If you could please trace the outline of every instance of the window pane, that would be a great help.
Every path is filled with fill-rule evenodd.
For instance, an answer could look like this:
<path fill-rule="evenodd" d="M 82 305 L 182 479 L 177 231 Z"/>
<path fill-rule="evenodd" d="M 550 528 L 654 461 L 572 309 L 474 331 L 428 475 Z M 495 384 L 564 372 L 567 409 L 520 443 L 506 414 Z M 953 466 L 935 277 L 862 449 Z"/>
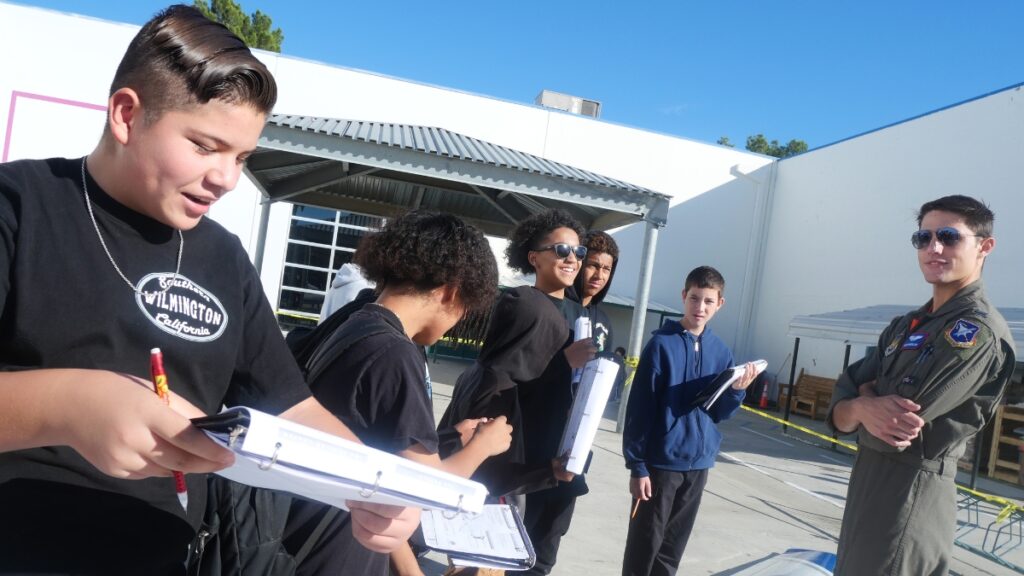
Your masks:
<path fill-rule="evenodd" d="M 332 244 L 334 225 L 327 223 L 315 223 L 296 220 L 292 220 L 290 239 L 300 240 L 328 245 Z"/>
<path fill-rule="evenodd" d="M 326 221 L 327 222 L 334 222 L 336 211 L 315 207 L 299 205 L 294 205 L 293 210 L 293 215 L 308 218 Z"/>
<path fill-rule="evenodd" d="M 353 249 L 357 248 L 360 239 L 367 233 L 366 231 L 342 227 L 339 227 L 337 238 L 335 245 L 338 247 L 344 247 Z"/>
<path fill-rule="evenodd" d="M 281 292 L 279 308 L 284 309 L 312 314 L 319 315 L 324 299 L 324 295 L 299 292 L 283 289 Z"/>
<path fill-rule="evenodd" d="M 311 246 L 293 243 L 289 243 L 287 248 L 286 263 L 299 264 L 324 268 L 330 267 L 330 249 Z"/>
<path fill-rule="evenodd" d="M 284 272 L 282 284 L 284 286 L 324 291 L 327 289 L 328 271 L 309 270 L 290 266 L 286 266 Z"/>
<path fill-rule="evenodd" d="M 334 269 L 335 271 L 339 268 L 344 264 L 351 262 L 355 252 L 346 251 L 342 250 L 335 250 L 334 255 Z"/>

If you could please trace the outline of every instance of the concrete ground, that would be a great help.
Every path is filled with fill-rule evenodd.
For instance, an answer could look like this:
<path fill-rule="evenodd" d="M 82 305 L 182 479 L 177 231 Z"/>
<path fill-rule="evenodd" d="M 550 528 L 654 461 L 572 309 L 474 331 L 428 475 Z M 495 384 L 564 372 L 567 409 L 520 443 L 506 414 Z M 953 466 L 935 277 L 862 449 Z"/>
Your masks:
<path fill-rule="evenodd" d="M 734 418 L 719 425 L 724 437 L 721 453 L 711 472 L 694 531 L 681 564 L 680 574 L 728 575 L 793 547 L 835 553 L 853 456 L 823 448 L 823 443 L 791 429 L 787 436 L 777 423 L 742 410 Z M 587 478 L 591 492 L 577 501 L 572 526 L 563 540 L 554 574 L 576 576 L 619 575 L 630 506 L 627 471 L 622 460 L 621 436 L 615 433 L 614 406 L 610 406 L 595 442 L 594 456 Z M 1006 561 L 1024 567 L 1024 543 L 1018 523 L 1011 538 L 1009 523 L 993 524 L 998 508 L 985 504 L 960 512 L 959 540 L 977 548 L 993 550 Z M 452 386 L 467 363 L 442 359 L 430 364 L 436 414 L 439 418 L 450 398 Z M 965 548 L 956 547 L 952 575 L 1011 575 L 1019 572 Z M 1024 497 L 1021 487 L 981 477 L 977 489 L 1020 502 Z M 432 553 L 420 561 L 427 576 L 442 574 L 445 557 Z M 793 422 L 823 431 L 822 423 L 794 417 Z M 967 476 L 957 480 L 966 485 Z"/>

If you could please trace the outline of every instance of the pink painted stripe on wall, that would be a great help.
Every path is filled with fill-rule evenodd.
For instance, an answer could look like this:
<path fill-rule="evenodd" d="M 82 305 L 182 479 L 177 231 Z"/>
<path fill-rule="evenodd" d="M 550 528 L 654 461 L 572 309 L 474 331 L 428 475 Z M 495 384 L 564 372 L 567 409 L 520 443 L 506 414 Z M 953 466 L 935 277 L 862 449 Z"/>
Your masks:
<path fill-rule="evenodd" d="M 94 110 L 103 111 L 107 109 L 106 105 L 100 105 L 43 95 L 17 91 L 12 91 L 2 155 L 0 162 L 6 162 L 8 158 L 10 147 L 14 119 L 17 103 L 19 97 Z"/>

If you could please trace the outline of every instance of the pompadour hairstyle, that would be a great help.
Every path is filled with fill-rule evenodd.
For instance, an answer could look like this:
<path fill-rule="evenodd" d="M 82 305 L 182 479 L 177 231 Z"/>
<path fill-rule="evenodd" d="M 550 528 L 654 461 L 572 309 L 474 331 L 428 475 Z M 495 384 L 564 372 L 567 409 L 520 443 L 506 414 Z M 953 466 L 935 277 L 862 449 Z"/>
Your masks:
<path fill-rule="evenodd" d="M 570 228 L 582 238 L 584 230 L 580 223 L 567 212 L 560 209 L 550 209 L 531 216 L 520 222 L 511 233 L 505 253 L 507 262 L 510 268 L 525 274 L 534 273 L 535 269 L 529 262 L 528 253 L 540 246 L 546 236 L 558 228 Z"/>
<path fill-rule="evenodd" d="M 939 210 L 956 214 L 963 218 L 967 227 L 976 235 L 984 238 L 991 237 L 993 232 L 994 214 L 989 207 L 982 202 L 974 198 L 962 195 L 950 195 L 926 203 L 922 205 L 917 215 L 917 221 L 919 228 L 927 212 Z"/>
<path fill-rule="evenodd" d="M 276 84 L 267 67 L 253 55 L 246 44 L 224 26 L 207 18 L 194 7 L 178 4 L 166 8 L 147 22 L 132 40 L 121 61 L 110 87 L 110 95 L 122 88 L 131 88 L 138 94 L 148 121 L 153 122 L 168 110 L 179 110 L 214 100 L 252 106 L 264 114 L 269 114 L 278 98 Z"/>
<path fill-rule="evenodd" d="M 378 290 L 388 287 L 406 287 L 415 292 L 427 292 L 443 285 L 452 285 L 458 288 L 460 300 L 468 313 L 489 309 L 497 294 L 498 278 L 496 261 L 487 240 L 479 230 L 452 215 L 423 211 L 413 211 L 388 222 L 382 230 L 363 236 L 353 260 L 362 269 L 365 276 L 376 283 Z"/>

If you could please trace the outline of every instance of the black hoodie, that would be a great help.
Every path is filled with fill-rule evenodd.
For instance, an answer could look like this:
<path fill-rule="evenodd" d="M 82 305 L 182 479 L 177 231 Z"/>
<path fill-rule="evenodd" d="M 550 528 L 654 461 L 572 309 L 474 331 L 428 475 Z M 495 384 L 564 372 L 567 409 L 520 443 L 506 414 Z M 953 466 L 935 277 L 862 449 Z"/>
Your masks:
<path fill-rule="evenodd" d="M 494 496 L 527 492 L 554 485 L 550 462 L 554 458 L 572 401 L 571 369 L 562 351 L 573 340 L 567 319 L 581 315 L 584 310 L 571 300 L 556 301 L 530 285 L 504 291 L 493 312 L 483 346 L 477 361 L 459 377 L 450 403 L 439 423 L 439 430 L 452 427 L 464 419 L 505 415 L 513 428 L 511 447 L 506 453 L 487 459 L 473 477 L 485 484 Z M 443 459 L 462 447 L 457 438 L 442 438 L 440 453 Z"/>
<path fill-rule="evenodd" d="M 612 326 L 609 318 L 600 306 L 609 291 L 613 281 L 618 262 L 618 258 L 614 258 L 607 282 L 601 291 L 592 297 L 590 303 L 584 307 L 591 320 L 593 337 L 599 353 L 611 353 L 614 349 L 612 334 Z M 565 294 L 566 298 L 582 304 L 584 291 L 584 277 L 582 268 L 574 281 L 573 286 L 567 289 Z"/>

